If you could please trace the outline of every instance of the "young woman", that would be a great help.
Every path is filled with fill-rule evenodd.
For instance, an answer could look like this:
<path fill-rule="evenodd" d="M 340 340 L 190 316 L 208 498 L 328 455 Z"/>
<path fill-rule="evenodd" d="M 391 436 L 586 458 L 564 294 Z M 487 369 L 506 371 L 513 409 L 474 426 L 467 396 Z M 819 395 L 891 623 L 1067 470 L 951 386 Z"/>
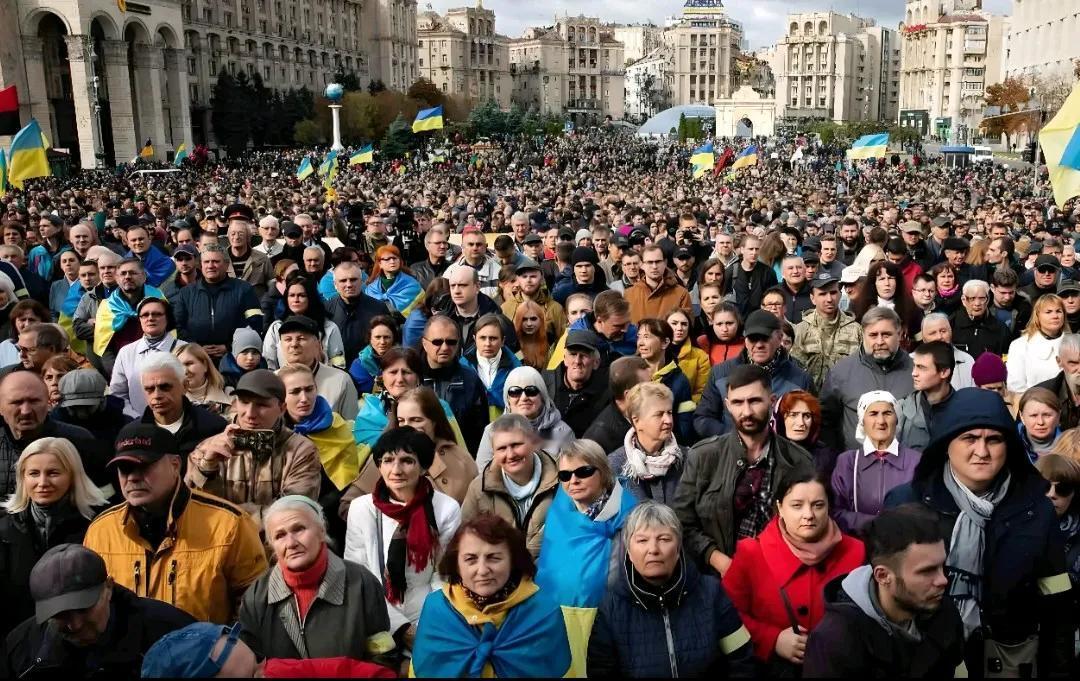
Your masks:
<path fill-rule="evenodd" d="M 744 340 L 741 335 L 742 320 L 736 306 L 729 302 L 721 302 L 713 314 L 712 323 L 710 333 L 697 337 L 698 347 L 707 352 L 712 365 L 720 364 L 739 355 L 745 347 Z"/>
<path fill-rule="evenodd" d="M 699 309 L 695 314 L 692 321 L 691 337 L 697 342 L 698 338 L 704 335 L 711 341 L 716 341 L 715 336 L 712 331 L 713 316 L 716 311 L 723 301 L 723 289 L 719 283 L 699 284 Z"/>
<path fill-rule="evenodd" d="M 78 368 L 78 364 L 67 355 L 55 355 L 42 365 L 42 377 L 48 389 L 50 407 L 58 406 L 62 398 L 60 387 L 60 381 L 66 374 Z"/>
<path fill-rule="evenodd" d="M 349 367 L 349 372 L 360 396 L 367 393 L 377 394 L 382 391 L 381 373 L 379 364 L 383 355 L 392 348 L 401 344 L 401 337 L 399 328 L 396 322 L 388 315 L 377 315 L 370 320 L 369 345 L 364 348 Z"/>
<path fill-rule="evenodd" d="M 669 313 L 666 318 L 667 323 L 671 326 L 673 334 L 672 344 L 670 352 L 674 357 L 679 367 L 690 382 L 692 398 L 695 403 L 699 401 L 707 383 L 711 367 L 708 353 L 694 346 L 690 338 L 691 318 L 687 310 L 677 309 Z"/>
<path fill-rule="evenodd" d="M 61 253 L 58 258 L 60 277 L 50 285 L 49 304 L 53 322 L 58 321 L 63 305 L 69 294 L 70 288 L 78 284 L 78 276 L 79 266 L 82 260 L 74 250 L 66 250 Z"/>
<path fill-rule="evenodd" d="M 1051 452 L 1057 440 L 1061 435 L 1060 421 L 1061 415 L 1061 404 L 1057 394 L 1046 388 L 1036 386 L 1027 390 L 1021 397 L 1018 416 L 1020 423 L 1018 427 L 1020 438 L 1033 465 L 1041 457 Z"/>
<path fill-rule="evenodd" d="M 503 391 L 506 379 L 513 369 L 521 365 L 521 360 L 504 346 L 505 341 L 500 316 L 496 314 L 486 314 L 476 322 L 474 334 L 475 347 L 463 358 L 477 373 L 486 389 L 491 421 L 503 413 L 505 406 Z M 529 300 L 521 305 L 529 304 Z"/>
<path fill-rule="evenodd" d="M 1061 370 L 1056 361 L 1063 334 L 1071 332 L 1068 325 L 1063 301 L 1056 294 L 1045 294 L 1036 299 L 1031 317 L 1023 333 L 1010 344 L 1007 356 L 1007 388 L 1013 392 L 1021 394 L 1038 384 L 1057 376 Z"/>
<path fill-rule="evenodd" d="M 173 348 L 172 354 L 178 358 L 185 367 L 185 383 L 186 395 L 193 404 L 205 407 L 214 413 L 222 415 L 229 411 L 233 398 L 226 392 L 224 379 L 201 345 L 192 343 Z"/>
<path fill-rule="evenodd" d="M 263 355 L 269 368 L 275 370 L 284 365 L 285 360 L 280 341 L 280 326 L 287 317 L 297 315 L 305 316 L 313 320 L 319 328 L 323 329 L 322 340 L 323 348 L 329 365 L 345 369 L 345 356 L 342 336 L 339 328 L 332 320 L 328 319 L 323 301 L 316 289 L 315 280 L 307 276 L 298 274 L 289 276 L 286 284 L 284 296 L 284 310 L 276 320 L 270 324 L 262 345 Z"/>
<path fill-rule="evenodd" d="M 638 321 L 637 355 L 646 361 L 652 374 L 652 380 L 666 385 L 673 392 L 676 417 L 676 436 L 680 441 L 689 442 L 693 440 L 693 413 L 695 404 L 692 399 L 692 393 L 689 381 L 677 364 L 670 358 L 669 353 L 674 334 L 670 325 L 662 319 L 647 318 Z"/>
<path fill-rule="evenodd" d="M 517 355 L 522 364 L 533 367 L 539 371 L 545 370 L 547 363 L 552 339 L 548 337 L 546 315 L 543 307 L 530 300 L 525 300 L 517 306 L 513 321 L 520 349 Z"/>
<path fill-rule="evenodd" d="M 724 280 L 724 264 L 717 258 L 712 258 L 701 264 L 697 280 L 693 288 L 690 292 L 694 314 L 700 312 L 701 308 L 700 298 L 702 286 L 706 284 L 717 284 L 722 291 Z"/>
<path fill-rule="evenodd" d="M 374 267 L 369 282 L 365 288 L 364 293 L 386 304 L 406 318 L 424 298 L 424 290 L 403 263 L 399 249 L 392 245 L 385 245 L 376 250 Z"/>
<path fill-rule="evenodd" d="M 869 309 L 876 306 L 883 306 L 894 310 L 904 324 L 909 347 L 914 345 L 914 339 L 921 325 L 922 315 L 917 309 L 909 291 L 905 286 L 902 270 L 898 265 L 888 261 L 879 261 L 872 264 L 868 272 L 867 281 L 868 290 L 850 310 L 859 321 Z"/>

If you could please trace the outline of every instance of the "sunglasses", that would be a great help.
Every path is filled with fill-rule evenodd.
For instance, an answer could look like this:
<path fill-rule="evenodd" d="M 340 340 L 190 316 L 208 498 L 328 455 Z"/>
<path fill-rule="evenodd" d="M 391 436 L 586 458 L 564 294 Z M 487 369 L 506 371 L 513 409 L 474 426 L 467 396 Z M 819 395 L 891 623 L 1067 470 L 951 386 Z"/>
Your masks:
<path fill-rule="evenodd" d="M 515 386 L 507 389 L 507 396 L 513 398 L 519 398 L 523 394 L 528 397 L 537 397 L 540 393 L 540 389 L 536 386 L 530 386 L 524 386 L 526 387 Z"/>
<path fill-rule="evenodd" d="M 1037 272 L 1041 274 L 1056 274 L 1058 269 L 1051 266 L 1042 266 L 1037 268 Z"/>
<path fill-rule="evenodd" d="M 1068 482 L 1060 482 L 1051 482 L 1050 486 L 1055 495 L 1061 497 L 1066 497 L 1072 495 L 1076 489 L 1074 483 Z"/>
<path fill-rule="evenodd" d="M 573 470 L 560 470 L 558 473 L 558 479 L 562 482 L 569 482 L 574 476 L 580 480 L 586 479 L 594 475 L 598 469 L 593 466 L 586 465 Z"/>
<path fill-rule="evenodd" d="M 459 339 L 446 338 L 448 339 L 425 339 L 434 346 L 438 348 L 443 346 L 444 344 L 450 347 L 455 347 L 459 344 Z"/>

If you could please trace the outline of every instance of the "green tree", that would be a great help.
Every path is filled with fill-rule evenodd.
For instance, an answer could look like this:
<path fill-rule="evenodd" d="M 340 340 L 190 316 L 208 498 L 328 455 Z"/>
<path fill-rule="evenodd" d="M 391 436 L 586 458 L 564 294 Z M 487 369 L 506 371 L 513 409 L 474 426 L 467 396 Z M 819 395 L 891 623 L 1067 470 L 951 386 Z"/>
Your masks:
<path fill-rule="evenodd" d="M 339 66 L 332 76 L 332 81 L 341 84 L 346 92 L 361 91 L 362 89 L 360 85 L 359 80 L 355 72 L 351 71 L 346 72 L 343 67 Z"/>
<path fill-rule="evenodd" d="M 303 146 L 313 146 L 318 144 L 324 140 L 319 124 L 315 121 L 310 119 L 306 119 L 295 124 L 293 137 L 296 144 Z"/>
<path fill-rule="evenodd" d="M 681 113 L 678 124 L 677 131 L 678 141 L 681 143 L 685 143 L 687 136 L 687 121 L 685 113 Z"/>
<path fill-rule="evenodd" d="M 520 132 L 527 136 L 535 136 L 541 132 L 542 121 L 535 108 L 530 107 L 528 111 L 524 114 L 520 128 Z"/>
<path fill-rule="evenodd" d="M 247 108 L 248 85 L 246 76 L 242 85 L 223 67 L 212 92 L 212 102 L 211 121 L 217 141 L 231 157 L 240 154 L 247 145 L 250 135 L 250 113 Z"/>
<path fill-rule="evenodd" d="M 423 108 L 430 108 L 443 105 L 445 104 L 445 96 L 441 90 L 431 81 L 425 78 L 420 78 L 409 87 L 407 94 L 409 98 L 423 104 Z"/>
<path fill-rule="evenodd" d="M 375 95 L 379 93 L 387 90 L 385 83 L 381 79 L 377 79 L 370 82 L 368 88 L 369 94 Z"/>
<path fill-rule="evenodd" d="M 409 149 L 412 142 L 413 136 L 409 125 L 405 118 L 399 114 L 390 125 L 381 143 L 381 156 L 386 160 L 402 158 Z"/>
<path fill-rule="evenodd" d="M 514 103 L 505 117 L 505 125 L 507 133 L 513 135 L 521 134 L 525 117 L 525 112 L 520 104 Z"/>
<path fill-rule="evenodd" d="M 255 72 L 251 80 L 249 92 L 250 96 L 250 113 L 251 137 L 253 144 L 256 148 L 261 148 L 268 142 L 269 125 L 273 115 L 272 106 L 272 91 L 266 87 L 259 72 Z"/>
<path fill-rule="evenodd" d="M 354 144 L 378 138 L 379 113 L 378 105 L 374 97 L 366 92 L 348 92 L 343 99 L 342 120 L 343 138 Z"/>
<path fill-rule="evenodd" d="M 468 125 L 474 136 L 481 137 L 487 137 L 500 134 L 506 129 L 505 116 L 493 100 L 489 99 L 483 102 L 473 109 L 469 116 Z"/>

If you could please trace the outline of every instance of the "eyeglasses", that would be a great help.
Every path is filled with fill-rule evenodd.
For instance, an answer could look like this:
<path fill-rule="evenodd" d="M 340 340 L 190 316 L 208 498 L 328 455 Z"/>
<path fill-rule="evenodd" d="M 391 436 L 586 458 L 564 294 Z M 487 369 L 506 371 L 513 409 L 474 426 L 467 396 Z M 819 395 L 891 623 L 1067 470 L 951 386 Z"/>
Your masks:
<path fill-rule="evenodd" d="M 1075 490 L 1075 483 L 1058 481 L 1056 482 L 1050 482 L 1051 491 L 1058 497 L 1066 497 L 1072 495 Z"/>
<path fill-rule="evenodd" d="M 572 470 L 560 470 L 558 473 L 558 478 L 560 482 L 569 482 L 574 476 L 580 480 L 586 479 L 594 475 L 598 469 L 593 466 L 586 465 Z"/>
<path fill-rule="evenodd" d="M 540 389 L 536 386 L 531 385 L 522 387 L 518 386 L 511 387 L 507 389 L 507 396 L 511 398 L 519 398 L 523 394 L 528 397 L 537 397 L 540 393 Z"/>
<path fill-rule="evenodd" d="M 161 312 L 143 312 L 138 315 L 140 319 L 147 319 L 160 318 L 165 316 L 165 313 Z"/>
<path fill-rule="evenodd" d="M 1037 268 L 1037 272 L 1041 274 L 1057 274 L 1057 268 L 1048 265 L 1044 265 Z"/>
<path fill-rule="evenodd" d="M 444 344 L 450 347 L 455 347 L 459 344 L 459 339 L 453 338 L 448 338 L 446 339 L 425 339 L 434 346 L 438 348 L 443 346 Z"/>
<path fill-rule="evenodd" d="M 401 259 L 396 256 L 384 256 L 379 259 L 380 262 L 393 262 L 398 261 Z"/>

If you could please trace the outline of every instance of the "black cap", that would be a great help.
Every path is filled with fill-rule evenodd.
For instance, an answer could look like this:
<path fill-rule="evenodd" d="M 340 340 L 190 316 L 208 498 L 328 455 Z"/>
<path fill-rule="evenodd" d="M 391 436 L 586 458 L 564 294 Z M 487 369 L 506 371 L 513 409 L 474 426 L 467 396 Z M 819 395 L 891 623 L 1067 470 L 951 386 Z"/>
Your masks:
<path fill-rule="evenodd" d="M 689 259 L 693 257 L 693 253 L 689 248 L 685 247 L 681 247 L 676 249 L 673 257 L 676 259 Z"/>
<path fill-rule="evenodd" d="M 599 264 L 599 259 L 595 250 L 591 248 L 578 246 L 574 249 L 571 261 L 572 265 L 576 265 L 580 263 L 584 263 Z"/>
<path fill-rule="evenodd" d="M 633 229 L 628 236 L 628 242 L 630 245 L 639 244 L 644 244 L 649 235 L 647 232 L 641 229 Z"/>
<path fill-rule="evenodd" d="M 957 237 L 949 237 L 944 240 L 943 245 L 943 250 L 962 251 L 966 251 L 970 249 L 970 243 L 965 239 Z"/>
<path fill-rule="evenodd" d="M 835 284 L 839 284 L 839 279 L 834 276 L 828 271 L 821 271 L 811 282 L 811 287 L 814 289 L 820 289 L 828 287 Z"/>
<path fill-rule="evenodd" d="M 951 226 L 952 220 L 949 216 L 945 215 L 939 215 L 931 221 L 932 225 L 936 227 L 946 227 Z"/>
<path fill-rule="evenodd" d="M 293 315 L 286 318 L 281 324 L 279 328 L 279 337 L 287 333 L 295 331 L 300 331 L 315 336 L 319 336 L 319 328 L 316 322 L 312 319 L 303 315 Z"/>
<path fill-rule="evenodd" d="M 609 246 L 614 246 L 620 249 L 625 249 L 629 246 L 629 242 L 627 238 L 621 235 L 613 235 L 609 241 Z"/>
<path fill-rule="evenodd" d="M 176 248 L 173 253 L 173 257 L 177 259 L 183 259 L 182 256 L 189 257 L 193 259 L 199 257 L 199 252 L 193 244 L 183 244 Z"/>
<path fill-rule="evenodd" d="M 281 402 L 285 402 L 285 388 L 283 382 L 274 372 L 267 369 L 256 369 L 245 374 L 240 378 L 234 391 L 234 395 L 246 394 L 264 398 L 276 398 Z"/>
<path fill-rule="evenodd" d="M 108 575 L 104 560 L 95 552 L 79 544 L 59 544 L 45 552 L 32 569 L 29 578 L 30 594 L 35 603 L 35 617 L 38 624 L 43 624 L 60 613 L 88 609 L 97 603 L 106 584 Z"/>
<path fill-rule="evenodd" d="M 537 233 L 533 232 L 525 236 L 522 242 L 524 244 L 538 244 L 542 243 L 542 239 Z"/>
<path fill-rule="evenodd" d="M 297 238 L 302 236 L 303 232 L 300 226 L 291 221 L 283 221 L 281 225 L 282 233 L 285 237 L 292 238 Z"/>
<path fill-rule="evenodd" d="M 1048 266 L 1054 267 L 1056 269 L 1060 269 L 1061 265 L 1056 257 L 1048 254 L 1042 254 L 1036 260 L 1033 266 L 1037 269 L 1041 267 Z"/>
<path fill-rule="evenodd" d="M 224 215 L 226 220 L 239 219 L 245 220 L 249 222 L 255 222 L 255 216 L 251 207 L 244 204 L 236 203 L 225 208 Z"/>
<path fill-rule="evenodd" d="M 1057 287 L 1057 294 L 1060 295 L 1063 293 L 1068 292 L 1080 293 L 1080 282 L 1072 279 L 1062 278 Z"/>
<path fill-rule="evenodd" d="M 108 466 L 124 461 L 142 465 L 154 463 L 166 455 L 179 455 L 179 446 L 172 433 L 151 423 L 145 423 L 136 421 L 128 424 L 121 429 L 115 441 L 115 453 Z"/>
<path fill-rule="evenodd" d="M 815 251 L 811 250 L 804 250 L 802 257 L 805 264 L 820 264 L 820 258 L 819 254 Z"/>
<path fill-rule="evenodd" d="M 759 309 L 750 313 L 744 325 L 744 337 L 759 336 L 770 336 L 781 328 L 779 319 L 775 315 L 768 311 Z"/>
<path fill-rule="evenodd" d="M 885 243 L 884 252 L 899 255 L 906 255 L 908 251 L 906 243 L 900 237 L 892 237 Z"/>
<path fill-rule="evenodd" d="M 592 351 L 598 351 L 599 340 L 594 332 L 584 329 L 576 329 L 568 332 L 567 339 L 565 345 L 565 349 L 576 348 L 583 348 Z"/>
<path fill-rule="evenodd" d="M 515 268 L 515 273 L 521 273 L 526 271 L 535 270 L 539 271 L 541 269 L 540 265 L 530 258 L 521 258 Z"/>
<path fill-rule="evenodd" d="M 559 229 L 558 236 L 558 240 L 562 240 L 569 241 L 573 242 L 575 238 L 576 233 L 574 229 L 570 227 L 563 227 Z"/>

